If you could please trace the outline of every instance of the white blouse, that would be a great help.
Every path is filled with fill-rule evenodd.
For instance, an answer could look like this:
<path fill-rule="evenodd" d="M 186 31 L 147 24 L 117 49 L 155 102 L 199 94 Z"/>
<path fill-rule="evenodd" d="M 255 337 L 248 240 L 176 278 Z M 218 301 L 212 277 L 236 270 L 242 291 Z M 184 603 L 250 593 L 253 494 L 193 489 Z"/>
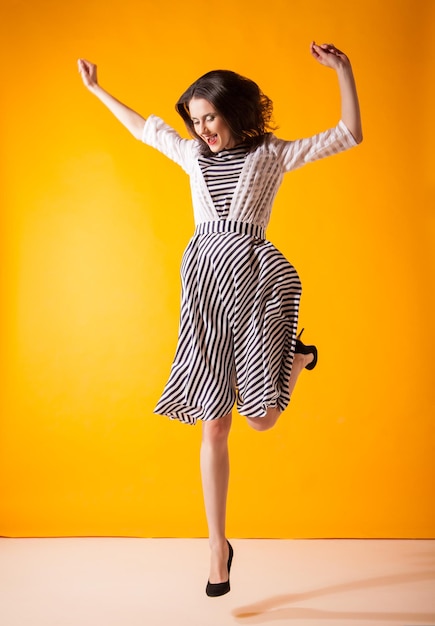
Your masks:
<path fill-rule="evenodd" d="M 282 181 L 284 174 L 305 164 L 340 152 L 357 145 L 355 139 L 341 120 L 337 126 L 308 138 L 291 141 L 282 140 L 269 133 L 264 142 L 253 151 L 248 153 L 237 184 L 226 219 L 254 223 L 266 229 L 269 222 L 273 201 Z M 219 215 L 214 205 L 198 161 L 200 156 L 198 140 L 184 139 L 172 128 L 157 116 L 151 115 L 146 120 L 142 135 L 142 141 L 155 148 L 182 167 L 190 177 L 195 224 L 218 220 Z"/>

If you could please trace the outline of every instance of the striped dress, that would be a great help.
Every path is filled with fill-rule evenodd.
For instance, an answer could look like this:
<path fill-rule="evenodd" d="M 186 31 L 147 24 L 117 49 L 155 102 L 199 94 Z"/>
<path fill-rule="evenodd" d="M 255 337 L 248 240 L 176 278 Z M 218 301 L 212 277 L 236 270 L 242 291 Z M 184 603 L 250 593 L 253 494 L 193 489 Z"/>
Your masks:
<path fill-rule="evenodd" d="M 285 173 L 306 163 L 337 153 L 357 144 L 343 122 L 331 129 L 309 138 L 295 141 L 283 141 L 270 133 L 261 146 L 249 153 L 241 146 L 207 157 L 200 155 L 198 141 L 183 139 L 157 116 L 150 116 L 145 123 L 142 139 L 179 164 L 190 177 L 196 229 L 183 255 L 181 268 L 182 297 L 178 344 L 168 381 L 154 411 L 189 424 L 222 417 L 231 411 L 236 402 L 240 415 L 262 419 L 270 406 L 285 410 L 289 402 L 289 379 L 294 355 L 301 286 L 297 271 L 265 237 L 265 230 L 269 220 L 273 201 Z"/>

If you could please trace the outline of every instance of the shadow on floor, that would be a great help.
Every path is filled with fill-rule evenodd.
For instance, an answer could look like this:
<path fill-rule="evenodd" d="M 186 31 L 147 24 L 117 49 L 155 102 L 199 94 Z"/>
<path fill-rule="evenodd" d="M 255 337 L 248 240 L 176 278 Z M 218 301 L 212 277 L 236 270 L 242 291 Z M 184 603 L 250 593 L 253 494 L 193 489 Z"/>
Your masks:
<path fill-rule="evenodd" d="M 256 624 L 273 621 L 299 619 L 321 619 L 381 621 L 397 621 L 403 624 L 423 624 L 435 626 L 435 612 L 431 613 L 403 612 L 336 611 L 299 607 L 293 607 L 277 608 L 282 605 L 286 605 L 328 595 L 364 589 L 425 581 L 435 580 L 435 571 L 411 573 L 384 576 L 328 586 L 318 589 L 297 594 L 285 594 L 268 598 L 253 604 L 238 608 L 233 610 L 232 615 L 239 623 Z"/>

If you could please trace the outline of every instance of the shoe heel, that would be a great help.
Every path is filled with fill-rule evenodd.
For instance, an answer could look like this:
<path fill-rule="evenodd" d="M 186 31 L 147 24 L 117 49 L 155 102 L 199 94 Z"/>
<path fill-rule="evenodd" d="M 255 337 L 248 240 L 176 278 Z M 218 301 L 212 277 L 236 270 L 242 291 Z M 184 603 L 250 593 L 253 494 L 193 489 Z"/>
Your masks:
<path fill-rule="evenodd" d="M 227 564 L 228 574 L 228 580 L 221 583 L 213 583 L 207 582 L 206 591 L 206 595 L 210 597 L 218 597 L 224 595 L 230 591 L 230 582 L 229 577 L 234 553 L 233 549 L 231 545 L 227 539 L 227 543 L 229 548 L 229 555 Z"/>
<path fill-rule="evenodd" d="M 313 360 L 309 364 L 304 367 L 308 370 L 313 370 L 317 364 L 318 358 L 318 353 L 316 345 L 310 345 L 308 346 L 302 343 L 300 339 L 305 328 L 302 329 L 296 338 L 296 342 L 295 353 L 307 355 L 308 354 L 313 354 Z"/>

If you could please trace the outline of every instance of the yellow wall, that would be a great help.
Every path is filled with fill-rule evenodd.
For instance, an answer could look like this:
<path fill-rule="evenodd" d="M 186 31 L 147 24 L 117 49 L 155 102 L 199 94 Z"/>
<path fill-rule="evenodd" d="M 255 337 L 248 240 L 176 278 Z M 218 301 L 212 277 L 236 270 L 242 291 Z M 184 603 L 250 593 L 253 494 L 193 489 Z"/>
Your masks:
<path fill-rule="evenodd" d="M 321 130 L 337 122 L 338 96 L 334 73 L 316 64 L 308 52 L 310 40 L 332 41 L 351 55 L 360 93 L 366 141 L 358 149 L 289 174 L 278 198 L 268 235 L 298 268 L 304 287 L 301 321 L 307 342 L 317 342 L 321 356 L 316 371 L 304 373 L 290 408 L 274 431 L 262 434 L 251 431 L 237 415 L 231 439 L 232 475 L 229 504 L 229 536 L 255 537 L 433 537 L 435 531 L 433 402 L 434 304 L 433 262 L 434 146 L 433 2 L 367 0 L 361 3 L 224 0 L 214 5 L 130 0 L 96 1 L 4 1 L 1 22 L 2 68 L 1 133 L 2 268 L 2 400 L 0 456 L 0 534 L 11 536 L 99 535 L 202 536 L 206 534 L 198 465 L 200 431 L 151 414 L 166 379 L 176 343 L 179 301 L 179 261 L 193 227 L 187 178 L 178 167 L 132 138 L 81 85 L 75 59 L 82 55 L 98 63 L 101 84 L 145 115 L 155 112 L 184 132 L 172 105 L 187 85 L 210 68 L 231 68 L 255 79 L 275 102 L 275 116 L 281 137 L 294 138 Z"/>

